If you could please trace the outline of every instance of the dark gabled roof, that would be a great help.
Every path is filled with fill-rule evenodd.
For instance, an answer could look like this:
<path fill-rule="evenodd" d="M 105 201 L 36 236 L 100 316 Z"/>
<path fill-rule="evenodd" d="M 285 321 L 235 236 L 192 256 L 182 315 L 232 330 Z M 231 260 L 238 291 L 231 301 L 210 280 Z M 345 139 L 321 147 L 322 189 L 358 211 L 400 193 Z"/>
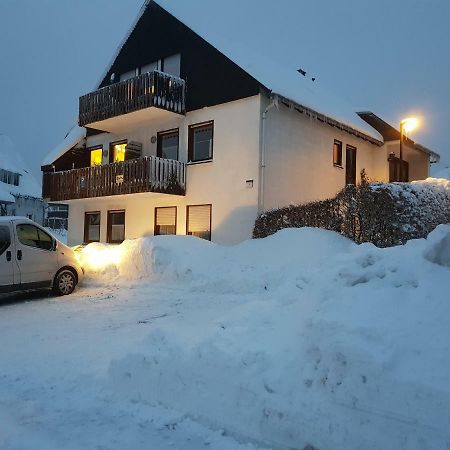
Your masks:
<path fill-rule="evenodd" d="M 266 90 L 291 101 L 315 115 L 320 115 L 330 119 L 330 121 L 342 124 L 362 137 L 377 145 L 382 145 L 382 136 L 358 116 L 353 108 L 340 99 L 325 90 L 309 78 L 299 74 L 296 69 L 292 70 L 288 67 L 284 67 L 265 55 L 258 54 L 258 50 L 247 48 L 242 42 L 234 43 L 210 30 L 206 31 L 204 15 L 182 13 L 181 8 L 177 8 L 166 0 L 145 0 L 143 5 L 137 17 L 126 36 L 117 49 L 111 61 L 102 76 L 99 86 L 107 80 L 107 76 L 136 29 L 150 7 L 154 11 L 159 8 L 169 14 L 232 62 L 260 84 Z"/>

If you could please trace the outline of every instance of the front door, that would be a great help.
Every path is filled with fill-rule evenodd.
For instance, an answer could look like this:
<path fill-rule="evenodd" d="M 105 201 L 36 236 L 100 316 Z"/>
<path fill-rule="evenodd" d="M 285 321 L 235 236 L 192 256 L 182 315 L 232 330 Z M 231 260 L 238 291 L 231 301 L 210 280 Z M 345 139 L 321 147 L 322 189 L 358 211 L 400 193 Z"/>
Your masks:
<path fill-rule="evenodd" d="M 20 283 L 32 287 L 31 283 L 37 287 L 50 285 L 57 270 L 57 252 L 53 251 L 54 245 L 54 241 L 51 236 L 40 228 L 32 224 L 26 223 L 16 225 L 16 233 L 17 237 L 16 248 L 16 254 L 17 262 L 20 272 Z"/>
<path fill-rule="evenodd" d="M 346 185 L 347 185 L 351 184 L 356 185 L 356 152 L 357 152 L 356 148 L 348 145 L 346 147 Z"/>
<path fill-rule="evenodd" d="M 12 246 L 10 228 L 10 224 L 1 224 L 0 227 L 0 292 L 6 292 L 11 290 L 14 283 L 14 263 L 12 251 Z"/>

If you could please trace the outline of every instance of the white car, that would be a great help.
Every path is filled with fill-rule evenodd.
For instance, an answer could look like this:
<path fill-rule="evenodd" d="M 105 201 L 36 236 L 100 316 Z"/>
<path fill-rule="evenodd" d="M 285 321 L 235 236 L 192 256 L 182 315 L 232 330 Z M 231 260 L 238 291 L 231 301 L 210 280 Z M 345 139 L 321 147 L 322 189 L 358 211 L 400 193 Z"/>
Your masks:
<path fill-rule="evenodd" d="M 0 294 L 10 292 L 44 288 L 52 288 L 57 295 L 67 295 L 73 292 L 77 284 L 82 279 L 84 272 L 77 259 L 73 250 L 59 241 L 48 233 L 45 229 L 27 218 L 2 216 L 0 220 Z"/>

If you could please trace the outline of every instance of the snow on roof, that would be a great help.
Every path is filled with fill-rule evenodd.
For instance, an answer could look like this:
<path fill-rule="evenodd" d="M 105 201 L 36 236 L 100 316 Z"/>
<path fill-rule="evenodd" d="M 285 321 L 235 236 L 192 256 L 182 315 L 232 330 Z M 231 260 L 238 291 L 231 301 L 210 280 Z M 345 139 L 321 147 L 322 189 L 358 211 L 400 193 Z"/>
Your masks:
<path fill-rule="evenodd" d="M 86 129 L 75 125 L 66 135 L 63 141 L 50 152 L 46 157 L 42 163 L 42 165 L 50 165 L 60 157 L 76 145 L 80 143 L 86 136 Z"/>
<path fill-rule="evenodd" d="M 8 136 L 0 134 L 0 169 L 7 170 L 19 174 L 19 186 L 8 184 L 0 181 L 0 201 L 5 202 L 14 202 L 15 200 L 14 195 L 31 196 L 29 197 L 41 198 L 41 189 L 40 185 L 28 169 L 21 155 L 17 153 L 11 140 Z"/>
<path fill-rule="evenodd" d="M 354 108 L 341 99 L 319 86 L 318 83 L 298 73 L 296 69 L 287 67 L 271 60 L 268 56 L 261 54 L 256 50 L 248 48 L 241 42 L 233 42 L 230 36 L 223 36 L 213 35 L 210 30 L 215 27 L 210 27 L 206 30 L 203 16 L 198 14 L 191 8 L 179 8 L 165 0 L 157 0 L 156 3 L 204 39 L 269 90 L 297 104 L 350 127 L 382 143 L 384 138 L 380 134 L 357 115 Z M 145 0 L 135 21 L 114 55 L 110 64 L 106 69 L 99 84 L 104 78 L 122 49 L 151 0 Z"/>

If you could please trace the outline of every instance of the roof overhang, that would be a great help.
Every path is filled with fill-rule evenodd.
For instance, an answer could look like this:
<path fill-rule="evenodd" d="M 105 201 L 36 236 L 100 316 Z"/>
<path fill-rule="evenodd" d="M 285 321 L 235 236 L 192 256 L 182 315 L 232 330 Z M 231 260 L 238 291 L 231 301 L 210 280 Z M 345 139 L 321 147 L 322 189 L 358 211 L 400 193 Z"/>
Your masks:
<path fill-rule="evenodd" d="M 385 142 L 376 139 L 352 127 L 323 114 L 303 105 L 297 103 L 287 98 L 273 92 L 272 97 L 278 97 L 279 101 L 287 106 L 292 108 L 296 110 L 300 113 L 336 128 L 369 142 L 373 144 L 381 147 Z"/>
<path fill-rule="evenodd" d="M 400 131 L 382 119 L 371 111 L 362 111 L 357 113 L 357 114 L 371 126 L 379 132 L 383 137 L 385 141 L 400 141 Z M 440 155 L 436 152 L 426 147 L 415 142 L 411 139 L 407 137 L 406 140 L 407 143 L 417 150 L 427 154 L 430 158 L 430 163 L 437 163 L 440 159 Z"/>

